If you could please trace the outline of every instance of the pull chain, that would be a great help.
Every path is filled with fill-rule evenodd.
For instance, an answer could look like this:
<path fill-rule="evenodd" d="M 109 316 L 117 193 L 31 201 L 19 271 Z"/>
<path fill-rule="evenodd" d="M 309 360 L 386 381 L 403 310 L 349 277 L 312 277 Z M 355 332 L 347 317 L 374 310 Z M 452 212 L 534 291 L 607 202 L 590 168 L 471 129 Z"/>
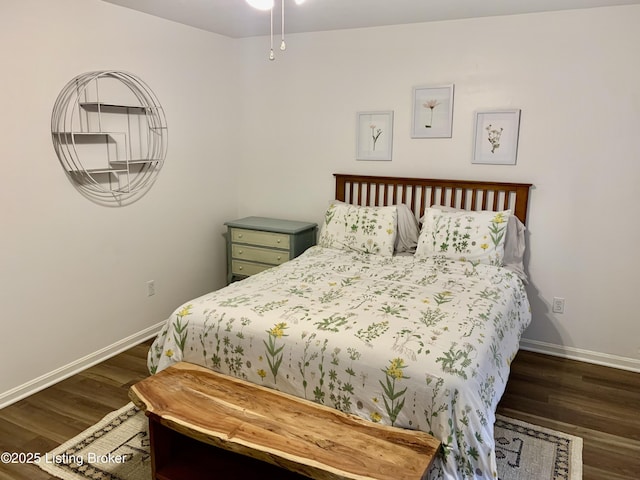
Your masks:
<path fill-rule="evenodd" d="M 280 50 L 283 51 L 286 49 L 286 45 L 284 37 L 285 25 L 285 0 L 282 0 L 281 15 L 281 41 Z"/>
<path fill-rule="evenodd" d="M 273 48 L 273 37 L 274 39 L 273 30 L 273 6 L 270 11 L 271 24 L 270 29 L 270 47 L 269 60 L 273 61 L 275 58 L 275 56 Z"/>

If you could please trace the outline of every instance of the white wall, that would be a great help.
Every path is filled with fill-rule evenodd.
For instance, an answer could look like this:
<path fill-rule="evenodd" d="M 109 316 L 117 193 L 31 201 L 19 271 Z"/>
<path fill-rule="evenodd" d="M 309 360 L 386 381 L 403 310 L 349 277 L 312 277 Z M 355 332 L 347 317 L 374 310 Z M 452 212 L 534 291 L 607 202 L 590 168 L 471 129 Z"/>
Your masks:
<path fill-rule="evenodd" d="M 245 170 L 252 173 L 243 177 L 243 189 L 252 194 L 238 196 L 240 214 L 273 215 L 320 222 L 326 203 L 333 194 L 332 172 L 336 172 L 533 182 L 529 223 L 529 291 L 534 321 L 525 334 L 525 346 L 579 358 L 631 368 L 640 369 L 640 323 L 636 312 L 640 227 L 634 220 L 639 189 L 640 71 L 637 60 L 640 53 L 640 5 L 553 13 L 477 19 L 376 28 L 289 35 L 287 51 L 272 62 L 266 61 L 267 38 L 239 40 L 243 53 L 243 90 L 242 131 L 246 137 L 241 156 Z M 477 109 L 522 108 L 517 166 L 471 165 L 474 113 Z M 453 139 L 410 139 L 411 87 L 455 83 Z M 357 111 L 395 110 L 393 162 L 355 162 L 355 115 Z M 549 311 L 553 296 L 566 297 L 566 312 L 560 316 Z"/>
<path fill-rule="evenodd" d="M 2 61 L 0 96 L 0 135 L 2 139 L 0 203 L 0 395 L 145 330 L 168 317 L 180 303 L 224 285 L 225 270 L 223 222 L 236 216 L 234 159 L 236 130 L 237 68 L 233 40 L 95 0 L 2 0 L 0 7 L 0 57 Z M 50 132 L 51 111 L 60 90 L 79 73 L 106 69 L 124 70 L 136 74 L 152 88 L 166 111 L 170 144 L 165 165 L 151 191 L 139 201 L 122 209 L 99 206 L 79 194 L 67 179 L 53 149 Z M 156 296 L 147 297 L 145 282 L 152 279 L 156 281 Z"/>

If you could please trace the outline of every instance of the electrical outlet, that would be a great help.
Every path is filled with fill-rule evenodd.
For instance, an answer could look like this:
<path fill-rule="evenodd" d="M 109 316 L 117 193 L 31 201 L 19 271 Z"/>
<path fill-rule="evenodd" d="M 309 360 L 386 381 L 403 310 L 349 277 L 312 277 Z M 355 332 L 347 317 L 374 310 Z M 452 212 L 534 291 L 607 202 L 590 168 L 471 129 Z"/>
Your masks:
<path fill-rule="evenodd" d="M 565 303 L 565 299 L 560 297 L 554 297 L 553 300 L 552 309 L 553 313 L 564 313 Z"/>
<path fill-rule="evenodd" d="M 155 295 L 155 282 L 154 280 L 150 280 L 146 282 L 147 290 L 147 296 L 151 296 Z"/>

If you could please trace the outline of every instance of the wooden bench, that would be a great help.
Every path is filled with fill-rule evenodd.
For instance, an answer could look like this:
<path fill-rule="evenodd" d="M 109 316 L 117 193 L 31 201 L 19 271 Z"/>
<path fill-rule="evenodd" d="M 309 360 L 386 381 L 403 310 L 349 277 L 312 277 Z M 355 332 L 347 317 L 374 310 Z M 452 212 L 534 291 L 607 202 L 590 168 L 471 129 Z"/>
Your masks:
<path fill-rule="evenodd" d="M 408 430 L 381 425 L 302 399 L 267 388 L 223 375 L 195 365 L 181 362 L 134 385 L 129 394 L 133 402 L 147 413 L 149 420 L 153 479 L 166 480 L 209 478 L 265 478 L 292 479 L 311 478 L 319 480 L 335 479 L 418 480 L 429 467 L 439 448 L 439 441 L 424 432 Z"/>

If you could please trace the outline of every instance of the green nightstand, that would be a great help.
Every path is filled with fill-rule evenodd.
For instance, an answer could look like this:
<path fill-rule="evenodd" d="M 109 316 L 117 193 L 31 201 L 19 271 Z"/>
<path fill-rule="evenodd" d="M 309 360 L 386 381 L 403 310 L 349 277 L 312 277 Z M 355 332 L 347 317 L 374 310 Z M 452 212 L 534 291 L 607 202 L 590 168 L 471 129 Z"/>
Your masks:
<path fill-rule="evenodd" d="M 259 217 L 248 217 L 224 223 L 228 227 L 227 238 L 227 283 L 244 278 L 285 262 L 298 256 L 308 248 L 316 244 L 317 224 L 305 222 Z"/>

